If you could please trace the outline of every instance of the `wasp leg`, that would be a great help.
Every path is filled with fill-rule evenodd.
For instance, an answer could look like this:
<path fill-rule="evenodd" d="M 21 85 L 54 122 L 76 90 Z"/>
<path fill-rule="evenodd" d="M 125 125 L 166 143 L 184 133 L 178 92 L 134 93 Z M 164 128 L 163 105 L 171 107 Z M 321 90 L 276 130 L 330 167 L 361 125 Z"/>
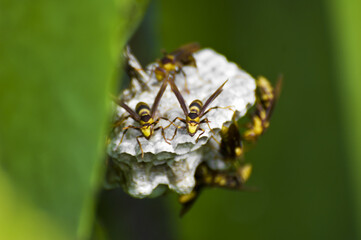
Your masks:
<path fill-rule="evenodd" d="M 168 141 L 172 141 L 176 135 L 179 128 L 180 129 L 186 129 L 186 127 L 182 126 L 184 127 L 178 126 L 175 130 L 175 131 L 171 139 L 168 139 Z"/>
<path fill-rule="evenodd" d="M 211 138 L 216 141 L 216 144 L 217 142 L 220 146 L 222 144 L 212 135 L 211 134 Z"/>
<path fill-rule="evenodd" d="M 166 140 L 171 141 L 174 139 L 174 138 L 179 128 L 186 128 L 184 127 L 178 126 L 173 123 L 177 120 L 180 120 L 181 122 L 186 123 L 186 120 L 182 118 L 178 117 L 177 117 L 173 119 L 169 125 L 164 128 L 165 129 L 167 129 L 171 125 L 173 124 L 176 128 L 174 133 L 172 137 L 172 138 Z"/>
<path fill-rule="evenodd" d="M 214 131 L 212 129 L 209 124 L 210 121 L 206 118 L 204 119 L 200 122 L 200 124 L 204 123 L 208 123 L 207 124 L 211 132 L 215 135 Z"/>
<path fill-rule="evenodd" d="M 173 123 L 177 120 L 183 121 L 181 122 L 186 123 L 186 120 L 182 118 L 178 117 L 177 117 L 175 118 L 171 121 L 170 122 L 170 123 L 167 127 L 166 125 L 165 129 L 169 127 L 170 127 L 170 125 L 173 125 L 177 128 L 181 128 Z"/>
<path fill-rule="evenodd" d="M 123 132 L 121 140 L 117 146 L 117 148 L 119 147 L 122 142 L 124 137 L 126 133 L 130 128 L 139 130 L 140 132 L 141 127 L 138 127 L 130 125 L 129 126 L 122 128 L 124 129 L 121 129 L 125 131 Z"/>
<path fill-rule="evenodd" d="M 136 138 L 136 139 L 140 148 L 141 152 L 142 159 L 144 156 L 144 154 L 141 143 L 140 144 L 139 138 L 143 137 L 145 136 L 141 135 L 137 137 Z"/>
<path fill-rule="evenodd" d="M 163 127 L 161 126 L 160 126 L 156 128 L 155 127 L 154 132 L 160 129 L 161 129 L 161 132 L 164 139 L 166 143 L 171 144 L 166 138 L 165 136 L 165 132 Z"/>
<path fill-rule="evenodd" d="M 197 137 L 196 142 L 197 143 L 200 137 L 204 134 L 205 130 L 201 128 L 198 129 L 202 131 L 202 133 Z"/>
<path fill-rule="evenodd" d="M 233 111 L 235 114 L 235 110 L 232 109 L 231 106 L 223 107 L 216 106 L 211 108 L 210 108 L 206 111 L 203 113 L 202 117 L 208 113 L 210 111 L 214 109 L 227 109 Z"/>
<path fill-rule="evenodd" d="M 112 126 L 113 129 L 119 126 L 126 120 L 130 117 L 132 116 L 128 115 L 126 117 L 122 117 L 118 120 L 113 123 Z"/>
<path fill-rule="evenodd" d="M 187 80 L 186 75 L 183 69 L 181 67 L 179 71 L 179 72 L 183 74 L 184 78 L 184 88 L 186 93 L 189 94 L 190 92 L 188 88 Z"/>
<path fill-rule="evenodd" d="M 171 123 L 164 128 L 165 129 L 166 129 L 172 125 L 176 127 L 176 128 L 180 127 L 174 124 L 174 123 L 176 119 L 175 119 L 172 121 L 171 121 L 167 118 L 163 117 L 159 117 L 155 122 L 156 123 L 158 123 L 160 119 L 166 120 L 167 121 Z"/>
<path fill-rule="evenodd" d="M 162 129 L 162 135 L 166 143 L 171 144 L 170 141 L 169 143 L 165 136 L 165 129 L 169 127 L 170 125 L 174 125 L 177 129 L 178 127 L 178 126 L 174 124 L 174 122 L 176 119 L 172 121 L 171 122 L 168 118 L 162 117 L 160 117 L 156 120 L 155 120 L 153 124 L 155 125 L 159 123 L 160 119 L 162 119 L 170 122 L 170 124 L 164 128 L 164 127 L 161 126 L 154 129 L 154 131 L 156 131 L 160 129 Z"/>
<path fill-rule="evenodd" d="M 168 139 L 168 141 L 172 141 L 177 133 L 178 129 L 181 128 L 186 128 L 184 127 L 177 126 L 175 130 L 172 138 Z M 178 120 L 186 124 L 186 120 L 182 118 L 178 117 L 177 117 L 173 119 L 172 123 L 173 123 Z M 170 126 L 172 124 L 169 124 L 166 128 Z"/>

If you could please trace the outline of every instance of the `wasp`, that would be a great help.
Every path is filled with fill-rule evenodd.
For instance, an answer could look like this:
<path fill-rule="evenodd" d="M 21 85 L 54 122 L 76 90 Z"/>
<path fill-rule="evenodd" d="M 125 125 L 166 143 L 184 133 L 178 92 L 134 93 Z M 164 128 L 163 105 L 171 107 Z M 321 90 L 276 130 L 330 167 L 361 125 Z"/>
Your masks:
<path fill-rule="evenodd" d="M 178 73 L 182 73 L 185 79 L 187 78 L 182 68 L 184 66 L 191 66 L 196 67 L 196 62 L 192 54 L 200 49 L 200 45 L 197 43 L 190 43 L 180 47 L 180 48 L 168 54 L 165 52 L 164 57 L 157 61 L 158 65 L 154 70 L 155 75 L 158 81 L 162 81 L 167 78 L 171 75 L 174 75 Z M 186 80 L 185 81 L 185 88 L 186 92 L 189 92 Z"/>
<path fill-rule="evenodd" d="M 166 118 L 160 117 L 154 120 L 155 113 L 159 104 L 160 100 L 164 93 L 168 84 L 167 85 L 167 81 L 164 81 L 158 92 L 151 109 L 147 104 L 143 102 L 139 102 L 136 106 L 135 111 L 134 111 L 123 101 L 113 97 L 114 101 L 120 106 L 126 110 L 129 114 L 128 116 L 120 120 L 122 122 L 129 117 L 138 122 L 140 126 L 136 126 L 130 125 L 121 129 L 124 131 L 121 140 L 119 144 L 121 144 L 126 133 L 130 128 L 135 129 L 141 132 L 142 134 L 136 138 L 142 153 L 142 158 L 144 157 L 144 153 L 139 138 L 146 138 L 148 141 L 153 134 L 153 133 L 161 129 L 164 140 L 169 144 L 171 143 L 166 139 L 163 126 L 155 127 L 161 119 L 171 122 Z"/>
<path fill-rule="evenodd" d="M 243 139 L 250 142 L 255 142 L 258 138 L 260 136 L 266 131 L 269 126 L 270 120 L 275 106 L 278 100 L 281 90 L 283 78 L 284 77 L 280 76 L 274 88 L 272 86 L 270 82 L 264 77 L 259 77 L 256 81 L 256 101 L 255 110 L 251 116 L 252 120 L 251 124 L 247 124 L 247 129 L 242 135 Z"/>
<path fill-rule="evenodd" d="M 147 82 L 149 79 L 149 75 L 146 73 L 137 59 L 133 54 L 129 46 L 126 46 L 123 52 L 123 55 L 125 59 L 125 70 L 127 74 L 130 78 L 132 82 L 131 83 L 131 90 L 132 88 L 131 94 L 132 92 L 134 96 L 134 89 L 138 88 L 142 91 L 149 91 L 149 86 L 148 88 Z M 135 84 L 132 80 L 136 80 L 139 86 L 139 87 L 135 86 Z"/>
<path fill-rule="evenodd" d="M 242 138 L 238 124 L 236 120 L 235 119 L 235 113 L 232 118 L 232 121 L 228 128 L 224 124 L 220 132 L 221 140 L 219 151 L 227 163 L 229 159 L 230 160 L 232 161 L 235 159 L 240 159 L 243 154 L 243 143 Z"/>
<path fill-rule="evenodd" d="M 202 163 L 197 169 L 195 175 L 196 180 L 196 184 L 194 188 L 191 193 L 182 195 L 179 196 L 178 200 L 182 207 L 180 212 L 180 216 L 182 216 L 187 212 L 188 212 L 200 195 L 202 191 L 208 187 L 212 187 L 241 190 L 249 190 L 251 191 L 255 189 L 244 186 L 244 184 L 249 178 L 251 174 L 252 168 L 251 164 L 247 164 L 239 168 L 235 171 L 229 170 L 214 170 L 208 167 L 207 163 Z"/>
<path fill-rule="evenodd" d="M 231 164 L 227 170 L 216 170 L 210 169 L 206 163 L 202 163 L 197 169 L 195 176 L 196 180 L 196 184 L 191 193 L 182 195 L 179 198 L 182 208 L 180 214 L 182 216 L 191 208 L 203 190 L 208 187 L 214 187 L 241 190 L 256 190 L 253 188 L 247 187 L 244 185 L 251 175 L 252 169 L 251 164 L 244 164 L 243 156 L 244 152 L 243 142 L 255 142 L 259 136 L 263 134 L 269 126 L 270 119 L 280 94 L 282 82 L 282 77 L 279 78 L 274 89 L 267 79 L 263 77 L 259 77 L 256 81 L 256 110 L 251 115 L 251 123 L 248 124 L 246 131 L 242 133 L 237 121 L 235 119 L 235 115 L 233 115 L 232 122 L 229 127 L 223 126 L 220 132 L 221 140 L 219 151 L 222 156 L 222 160 Z"/>
<path fill-rule="evenodd" d="M 200 130 L 203 132 L 197 137 L 196 142 L 198 142 L 199 138 L 204 134 L 205 130 L 199 126 L 200 124 L 207 123 L 210 129 L 209 122 L 207 118 L 202 119 L 207 113 L 213 109 L 221 108 L 224 109 L 223 107 L 218 107 L 218 106 L 207 109 L 210 104 L 219 96 L 223 90 L 223 86 L 226 84 L 227 80 L 208 98 L 204 105 L 200 100 L 194 100 L 189 106 L 189 112 L 184 99 L 178 88 L 171 77 L 167 80 L 170 84 L 173 92 L 177 98 L 180 105 L 186 117 L 186 119 L 181 118 L 177 116 L 172 122 L 172 123 L 178 120 L 186 124 L 186 128 L 189 135 L 193 137 L 198 130 Z M 178 128 L 185 128 L 178 126 L 175 130 L 173 137 L 169 140 L 173 140 L 177 132 Z M 230 107 L 225 108 L 234 111 Z"/>
<path fill-rule="evenodd" d="M 223 126 L 220 132 L 221 140 L 218 150 L 224 162 L 231 164 L 226 170 L 216 170 L 210 169 L 206 163 L 203 163 L 197 168 L 195 176 L 196 180 L 196 184 L 191 193 L 182 195 L 178 199 L 182 206 L 180 216 L 182 216 L 187 212 L 188 212 L 200 195 L 203 190 L 208 187 L 212 187 L 241 190 L 252 190 L 252 188 L 247 187 L 244 185 L 251 175 L 252 167 L 250 164 L 243 164 L 243 141 L 238 124 L 235 120 L 235 113 L 232 118 L 232 122 L 229 127 Z"/>

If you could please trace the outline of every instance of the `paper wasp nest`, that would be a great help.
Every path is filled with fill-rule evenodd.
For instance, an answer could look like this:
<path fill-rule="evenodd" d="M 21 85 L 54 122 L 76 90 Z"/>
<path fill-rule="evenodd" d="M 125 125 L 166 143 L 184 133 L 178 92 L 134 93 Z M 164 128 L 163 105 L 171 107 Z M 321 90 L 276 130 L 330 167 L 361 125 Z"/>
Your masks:
<path fill-rule="evenodd" d="M 112 177 L 108 179 L 107 186 L 112 187 L 120 185 L 127 192 L 134 197 L 141 198 L 161 194 L 168 187 L 179 194 L 186 194 L 192 191 L 195 184 L 194 174 L 197 167 L 201 162 L 206 161 L 214 168 L 222 168 L 222 161 L 217 161 L 219 157 L 217 143 L 211 138 L 212 134 L 219 141 L 219 132 L 223 124 L 230 124 L 234 112 L 228 109 L 213 109 L 206 116 L 214 134 L 210 130 L 206 123 L 201 125 L 205 132 L 196 144 L 196 139 L 202 131 L 198 131 L 192 138 L 185 129 L 179 129 L 177 134 L 170 144 L 165 143 L 161 131 L 154 132 L 150 139 L 139 138 L 144 152 L 144 158 L 142 158 L 140 148 L 135 138 L 142 134 L 134 129 L 129 129 L 125 135 L 122 144 L 120 141 L 123 134 L 122 128 L 130 125 L 139 126 L 132 118 L 128 118 L 122 125 L 116 128 L 107 149 L 107 153 L 113 159 L 113 170 Z M 244 116 L 248 108 L 255 103 L 255 81 L 249 74 L 242 70 L 234 63 L 230 62 L 223 56 L 210 49 L 203 49 L 193 54 L 198 68 L 187 66 L 183 67 L 188 85 L 189 93 L 185 92 L 185 81 L 182 74 L 176 74 L 175 82 L 183 96 L 188 107 L 193 100 L 198 99 L 204 103 L 213 92 L 217 89 L 227 80 L 222 93 L 214 100 L 210 106 L 229 107 L 236 111 L 237 118 Z M 123 93 L 123 98 L 128 106 L 134 110 L 138 102 L 145 102 L 151 107 L 161 85 L 151 72 L 156 64 L 151 64 L 147 69 L 148 74 L 141 76 L 147 80 L 148 91 L 144 91 L 134 78 L 131 83 L 132 87 Z M 176 117 L 186 118 L 171 88 L 168 86 L 160 101 L 158 109 L 155 115 L 155 119 L 161 116 L 172 120 Z M 129 115 L 124 109 L 118 106 L 114 106 L 118 118 Z M 165 138 L 171 138 L 176 127 L 172 126 L 165 130 Z M 157 126 L 169 126 L 169 121 L 161 120 Z M 174 123 L 179 126 L 186 125 L 178 120 Z"/>

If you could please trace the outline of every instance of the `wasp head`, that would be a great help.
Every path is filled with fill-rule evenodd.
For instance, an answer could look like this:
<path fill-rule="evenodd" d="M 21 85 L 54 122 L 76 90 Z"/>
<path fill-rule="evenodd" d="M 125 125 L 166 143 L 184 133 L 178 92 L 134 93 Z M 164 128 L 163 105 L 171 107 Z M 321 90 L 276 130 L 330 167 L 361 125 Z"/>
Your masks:
<path fill-rule="evenodd" d="M 199 125 L 200 119 L 198 115 L 198 114 L 192 112 L 190 113 L 189 113 L 186 119 L 187 126 L 187 130 L 190 136 L 194 136 L 198 129 L 199 129 Z"/>
<path fill-rule="evenodd" d="M 173 71 L 175 71 L 177 67 L 177 66 L 174 56 L 170 55 L 166 55 L 168 56 L 163 57 L 160 62 L 160 66 L 165 70 L 168 72 Z"/>
<path fill-rule="evenodd" d="M 149 140 L 149 139 L 152 135 L 154 131 L 153 130 L 153 125 L 151 124 L 146 124 L 141 127 L 141 131 L 144 137 L 148 140 Z"/>
<path fill-rule="evenodd" d="M 166 76 L 167 75 L 167 71 L 163 68 L 159 66 L 155 68 L 154 72 L 156 77 L 158 81 L 162 81 Z"/>
<path fill-rule="evenodd" d="M 140 129 L 144 137 L 148 140 L 152 135 L 154 131 L 153 132 L 154 123 L 153 125 L 154 121 L 153 118 L 149 115 L 148 114 L 146 115 L 141 116 L 141 122 L 140 120 L 141 127 Z"/>

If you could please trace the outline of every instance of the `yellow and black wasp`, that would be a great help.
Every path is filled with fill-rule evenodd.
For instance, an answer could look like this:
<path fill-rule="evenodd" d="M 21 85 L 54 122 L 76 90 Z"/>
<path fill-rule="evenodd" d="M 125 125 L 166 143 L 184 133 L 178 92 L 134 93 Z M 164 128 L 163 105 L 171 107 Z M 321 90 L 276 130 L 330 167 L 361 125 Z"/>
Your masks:
<path fill-rule="evenodd" d="M 180 216 L 184 215 L 193 205 L 204 188 L 211 187 L 244 190 L 252 190 L 252 188 L 246 187 L 244 185 L 251 175 L 252 168 L 251 164 L 244 164 L 243 159 L 243 147 L 242 138 L 237 123 L 233 118 L 233 120 L 229 127 L 223 126 L 220 133 L 221 137 L 221 141 L 219 149 L 223 161 L 230 166 L 224 170 L 214 170 L 208 167 L 207 163 L 203 163 L 197 168 L 195 176 L 196 180 L 196 185 L 190 194 L 180 195 L 179 200 L 182 206 Z"/>
<path fill-rule="evenodd" d="M 213 187 L 243 190 L 254 190 L 253 188 L 247 187 L 244 185 L 251 175 L 252 169 L 251 164 L 245 164 L 243 157 L 244 151 L 243 142 L 255 142 L 261 134 L 262 135 L 269 126 L 270 118 L 280 94 L 282 82 L 282 77 L 277 82 L 275 88 L 273 88 L 269 81 L 265 77 L 261 77 L 256 80 L 256 110 L 251 113 L 251 122 L 247 126 L 247 130 L 242 133 L 240 128 L 234 118 L 232 118 L 232 122 L 229 127 L 223 126 L 220 132 L 221 140 L 219 151 L 222 156 L 222 160 L 226 163 L 230 163 L 229 169 L 223 170 L 213 170 L 205 163 L 203 163 L 197 168 L 195 176 L 196 180 L 196 184 L 191 193 L 182 195 L 179 197 L 179 201 L 182 205 L 180 216 L 184 215 L 193 205 L 199 196 L 202 190 L 208 187 Z"/>
<path fill-rule="evenodd" d="M 251 123 L 246 124 L 247 130 L 243 131 L 242 137 L 245 141 L 254 142 L 266 131 L 269 126 L 269 122 L 273 112 L 274 108 L 279 97 L 281 91 L 282 81 L 282 76 L 280 76 L 274 88 L 272 86 L 270 82 L 264 77 L 259 77 L 256 81 L 256 99 L 255 110 L 250 116 L 252 120 Z"/>
<path fill-rule="evenodd" d="M 186 119 L 181 118 L 177 117 L 171 122 L 174 123 L 177 119 L 186 124 L 186 128 L 190 136 L 194 136 L 197 131 L 200 130 L 203 132 L 196 138 L 196 143 L 200 137 L 204 134 L 205 130 L 199 126 L 200 124 L 207 123 L 210 129 L 209 122 L 207 118 L 202 119 L 207 113 L 213 109 L 221 108 L 225 109 L 222 107 L 218 107 L 218 106 L 207 109 L 208 107 L 216 98 L 223 91 L 223 87 L 228 80 L 227 80 L 208 98 L 204 105 L 200 100 L 194 100 L 189 106 L 189 112 L 184 99 L 182 95 L 171 77 L 167 80 L 170 84 L 173 92 L 177 98 L 186 118 Z M 174 138 L 177 132 L 178 128 L 185 128 L 183 127 L 177 127 L 172 138 L 170 140 Z M 231 110 L 228 106 L 226 108 Z"/>
<path fill-rule="evenodd" d="M 123 52 L 123 54 L 125 61 L 125 71 L 132 81 L 136 80 L 137 81 L 141 91 L 149 91 L 149 88 L 147 84 L 149 77 L 147 73 L 146 73 L 137 59 L 133 54 L 129 46 L 126 46 Z M 131 90 L 134 90 L 134 83 L 132 82 L 130 83 Z"/>
<path fill-rule="evenodd" d="M 200 45 L 197 43 L 189 43 L 168 54 L 165 52 L 164 57 L 157 61 L 158 65 L 154 70 L 155 75 L 159 82 L 167 79 L 170 75 L 174 75 L 178 73 L 182 73 L 185 79 L 187 78 L 183 70 L 183 66 L 191 66 L 196 67 L 196 62 L 192 54 L 200 49 Z M 189 92 L 186 80 L 185 81 L 185 91 Z"/>
<path fill-rule="evenodd" d="M 145 137 L 148 141 L 155 131 L 162 129 L 162 135 L 165 141 L 170 144 L 166 138 L 164 132 L 164 128 L 161 126 L 154 128 L 159 123 L 160 119 L 162 119 L 171 122 L 166 118 L 160 117 L 154 120 L 155 113 L 159 104 L 160 100 L 164 93 L 168 84 L 167 81 L 164 81 L 155 99 L 151 109 L 147 104 L 143 102 L 139 102 L 136 106 L 135 111 L 134 111 L 126 104 L 120 99 L 114 98 L 114 101 L 120 106 L 126 110 L 129 114 L 128 116 L 120 120 L 122 123 L 126 118 L 130 117 L 139 123 L 140 127 L 136 126 L 130 125 L 121 129 L 124 131 L 121 140 L 119 144 L 121 144 L 126 133 L 130 128 L 138 130 L 143 134 L 137 137 L 135 137 L 140 147 L 142 154 L 142 159 L 144 156 L 144 154 L 139 138 Z"/>
<path fill-rule="evenodd" d="M 180 216 L 183 216 L 193 205 L 203 190 L 208 187 L 219 188 L 233 189 L 240 190 L 246 190 L 250 191 L 255 189 L 244 186 L 244 184 L 250 176 L 252 168 L 250 164 L 239 167 L 235 170 L 231 169 L 225 170 L 214 170 L 209 167 L 206 163 L 202 163 L 197 169 L 195 174 L 196 184 L 192 192 L 188 194 L 180 195 L 178 200 L 182 206 Z"/>

